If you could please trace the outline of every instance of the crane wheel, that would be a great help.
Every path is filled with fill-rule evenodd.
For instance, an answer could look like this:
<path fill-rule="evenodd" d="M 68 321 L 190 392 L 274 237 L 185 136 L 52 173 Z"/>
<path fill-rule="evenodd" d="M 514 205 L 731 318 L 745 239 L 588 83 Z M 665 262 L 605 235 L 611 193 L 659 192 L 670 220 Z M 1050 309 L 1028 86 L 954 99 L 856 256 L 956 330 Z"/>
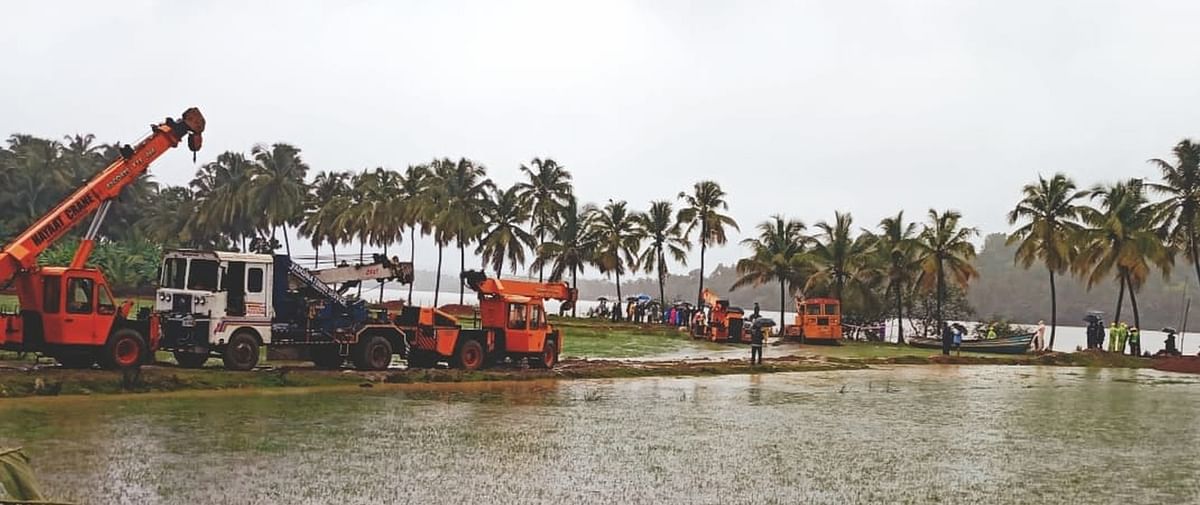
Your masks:
<path fill-rule="evenodd" d="M 209 358 L 208 353 L 197 353 L 178 351 L 174 351 L 173 356 L 178 366 L 182 368 L 195 369 L 202 368 Z"/>
<path fill-rule="evenodd" d="M 536 368 L 549 369 L 553 368 L 557 363 L 558 359 L 558 355 L 556 346 L 554 342 L 548 339 L 544 344 L 542 353 L 537 357 L 531 360 L 531 364 Z"/>
<path fill-rule="evenodd" d="M 147 347 L 144 339 L 139 332 L 126 328 L 118 330 L 111 335 L 103 349 L 99 360 L 103 368 L 110 369 L 121 369 L 134 367 L 140 364 L 146 352 Z"/>
<path fill-rule="evenodd" d="M 353 359 L 355 367 L 359 370 L 386 370 L 391 363 L 392 355 L 392 347 L 389 341 L 384 337 L 380 335 L 368 335 L 354 347 L 353 354 Z"/>
<path fill-rule="evenodd" d="M 478 340 L 471 339 L 465 341 L 459 348 L 455 356 L 455 367 L 464 370 L 472 371 L 481 368 L 485 358 L 485 354 L 482 346 Z"/>
<path fill-rule="evenodd" d="M 332 345 L 317 346 L 311 350 L 310 357 L 315 367 L 323 369 L 332 370 L 339 369 L 345 361 L 344 356 L 340 355 L 336 346 Z"/>
<path fill-rule="evenodd" d="M 259 358 L 259 345 L 256 337 L 248 331 L 241 330 L 234 333 L 227 344 L 222 355 L 224 367 L 229 370 L 246 371 L 253 369 L 257 365 Z"/>

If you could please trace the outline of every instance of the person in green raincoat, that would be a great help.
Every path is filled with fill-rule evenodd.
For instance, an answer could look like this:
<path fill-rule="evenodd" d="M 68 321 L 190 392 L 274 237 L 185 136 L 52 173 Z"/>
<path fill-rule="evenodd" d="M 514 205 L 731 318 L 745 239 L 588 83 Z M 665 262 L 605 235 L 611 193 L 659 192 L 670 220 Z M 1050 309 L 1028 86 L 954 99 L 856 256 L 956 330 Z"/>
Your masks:
<path fill-rule="evenodd" d="M 1130 332 L 1129 327 L 1124 321 L 1120 325 L 1120 332 L 1118 336 L 1117 343 L 1117 347 L 1116 352 L 1124 354 L 1128 337 Z"/>
<path fill-rule="evenodd" d="M 995 324 L 990 324 L 986 335 L 986 339 L 995 339 L 997 338 L 997 334 L 995 330 Z"/>
<path fill-rule="evenodd" d="M 1111 324 L 1108 334 L 1108 344 L 1107 348 L 1108 352 L 1116 352 L 1116 346 L 1120 331 L 1120 322 L 1115 320 Z"/>
<path fill-rule="evenodd" d="M 1133 356 L 1141 356 L 1140 339 L 1140 333 L 1139 328 L 1135 327 L 1130 330 L 1128 341 L 1130 348 L 1130 354 Z"/>

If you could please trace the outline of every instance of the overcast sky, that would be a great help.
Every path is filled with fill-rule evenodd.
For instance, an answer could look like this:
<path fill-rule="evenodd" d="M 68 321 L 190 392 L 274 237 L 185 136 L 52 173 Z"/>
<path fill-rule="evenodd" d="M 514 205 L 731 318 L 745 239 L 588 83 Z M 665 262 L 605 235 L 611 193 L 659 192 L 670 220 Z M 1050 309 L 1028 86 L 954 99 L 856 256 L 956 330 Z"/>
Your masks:
<path fill-rule="evenodd" d="M 406 166 L 441 156 L 474 158 L 502 185 L 517 180 L 517 166 L 535 156 L 554 158 L 573 172 L 581 201 L 624 199 L 641 209 L 652 199 L 669 199 L 701 178 L 715 179 L 729 192 L 730 211 L 745 231 L 778 212 L 812 224 L 845 209 L 865 228 L 901 209 L 921 220 L 929 207 L 960 209 L 967 223 L 989 233 L 1009 229 L 1003 216 L 1037 173 L 1067 172 L 1083 185 L 1125 177 L 1155 175 L 1146 158 L 1165 156 L 1181 137 L 1200 137 L 1200 1 L 902 1 L 746 2 L 622 1 L 554 2 L 69 2 L 4 3 L 0 17 L 0 135 L 18 132 L 54 137 L 76 132 L 94 132 L 103 141 L 134 141 L 149 122 L 198 105 L 209 119 L 201 163 L 226 150 L 248 150 L 254 143 L 283 141 L 298 145 L 314 171 Z M 166 155 L 150 170 L 159 182 L 184 185 L 196 169 L 185 151 Z M 745 250 L 734 244 L 711 252 L 712 263 L 735 261 Z"/>

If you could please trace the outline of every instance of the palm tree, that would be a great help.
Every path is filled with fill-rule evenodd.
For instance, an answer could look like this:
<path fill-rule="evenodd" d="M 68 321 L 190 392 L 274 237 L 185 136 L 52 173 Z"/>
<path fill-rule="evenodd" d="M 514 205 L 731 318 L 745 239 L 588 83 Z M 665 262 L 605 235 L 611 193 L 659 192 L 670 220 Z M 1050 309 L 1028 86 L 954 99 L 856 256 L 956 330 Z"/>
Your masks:
<path fill-rule="evenodd" d="M 626 201 L 611 201 L 601 209 L 594 209 L 590 218 L 590 234 L 595 245 L 595 254 L 592 258 L 592 262 L 603 273 L 614 273 L 618 303 L 622 303 L 620 276 L 628 270 L 635 270 L 637 266 L 637 252 L 645 235 L 639 224 L 640 219 L 637 214 L 628 211 Z"/>
<path fill-rule="evenodd" d="M 883 276 L 886 280 L 886 292 L 894 296 L 898 330 L 897 343 L 905 343 L 903 323 L 904 294 L 906 293 L 906 285 L 911 285 L 916 278 L 916 272 L 919 268 L 915 255 L 914 243 L 916 234 L 916 224 L 911 222 L 905 223 L 902 210 L 896 216 L 882 219 L 879 225 L 880 233 L 876 236 L 875 251 L 879 258 L 878 264 L 882 265 L 884 269 Z"/>
<path fill-rule="evenodd" d="M 488 191 L 495 188 L 493 182 L 486 177 L 487 172 L 485 167 L 465 158 L 461 158 L 457 163 L 448 159 L 436 160 L 433 165 L 437 186 L 442 198 L 434 222 L 440 233 L 444 234 L 444 238 L 456 241 L 460 251 L 460 271 L 465 271 L 465 247 L 478 236 L 482 225 L 481 213 L 482 203 L 488 196 Z M 460 280 L 460 305 L 464 302 L 465 286 Z"/>
<path fill-rule="evenodd" d="M 1187 139 L 1179 142 L 1173 149 L 1175 164 L 1156 158 L 1149 162 L 1159 168 L 1164 182 L 1148 185 L 1167 196 L 1158 206 L 1168 220 L 1171 240 L 1176 247 L 1184 252 L 1185 256 L 1191 263 L 1200 281 L 1200 231 L 1198 230 L 1200 215 L 1200 145 Z"/>
<path fill-rule="evenodd" d="M 752 250 L 751 256 L 739 260 L 736 265 L 738 277 L 731 289 L 735 290 L 744 286 L 758 286 L 774 281 L 779 283 L 780 291 L 780 325 L 785 324 L 786 296 L 789 291 L 794 294 L 804 285 L 810 269 L 805 254 L 805 248 L 810 239 L 804 235 L 805 225 L 799 220 L 788 220 L 780 215 L 774 215 L 771 220 L 760 223 L 757 227 L 759 234 L 758 238 L 747 238 L 741 242 Z"/>
<path fill-rule="evenodd" d="M 431 220 L 428 190 L 432 175 L 427 165 L 409 165 L 406 170 L 400 182 L 400 199 L 403 203 L 403 222 L 409 226 L 410 232 L 410 262 L 415 265 L 415 250 L 417 226 L 420 225 L 422 235 L 428 235 L 431 231 L 432 222 Z M 407 304 L 412 304 L 413 283 L 409 283 L 407 300 Z"/>
<path fill-rule="evenodd" d="M 808 278 L 805 290 L 809 291 L 824 286 L 833 298 L 842 299 L 848 287 L 853 288 L 859 294 L 866 295 L 866 286 L 858 276 L 864 267 L 872 244 L 872 237 L 868 234 L 861 234 L 857 237 L 852 236 L 853 217 L 848 213 L 836 212 L 834 223 L 820 222 L 815 226 L 820 232 L 816 235 L 810 254 L 813 262 L 817 267 L 816 273 Z"/>
<path fill-rule="evenodd" d="M 570 196 L 563 207 L 559 224 L 550 234 L 550 240 L 541 246 L 531 268 L 542 269 L 548 262 L 551 266 L 550 281 L 562 280 L 566 272 L 570 271 L 571 287 L 577 289 L 577 274 L 583 271 L 588 263 L 592 263 L 595 249 L 594 237 L 591 233 L 591 218 L 595 213 L 594 207 L 589 206 L 579 209 L 575 196 Z M 572 307 L 572 318 L 576 315 L 575 307 Z"/>
<path fill-rule="evenodd" d="M 515 273 L 517 266 L 525 264 L 525 250 L 534 248 L 536 239 L 521 226 L 530 219 L 530 210 L 524 205 L 518 188 L 514 186 L 506 190 L 494 189 L 489 199 L 484 202 L 483 212 L 485 229 L 476 252 L 481 254 L 485 263 L 489 262 L 500 278 L 506 258 L 510 263 L 510 269 Z"/>
<path fill-rule="evenodd" d="M 683 236 L 681 224 L 675 221 L 671 201 L 652 201 L 647 213 L 637 215 L 638 225 L 644 232 L 648 242 L 636 260 L 645 273 L 656 273 L 660 291 L 660 300 L 664 307 L 667 302 L 665 296 L 665 283 L 668 272 L 667 255 L 680 264 L 686 265 L 686 251 L 691 249 L 691 243 Z"/>
<path fill-rule="evenodd" d="M 322 243 L 329 242 L 331 246 L 335 265 L 336 259 L 337 235 L 335 231 L 337 219 L 345 210 L 344 205 L 348 197 L 349 189 L 347 182 L 349 174 L 342 172 L 320 172 L 314 180 L 306 199 L 304 216 L 299 228 L 300 235 L 309 237 L 314 250 L 314 268 L 319 266 L 319 250 Z"/>
<path fill-rule="evenodd" d="M 1152 264 L 1160 269 L 1166 277 L 1173 264 L 1173 251 L 1164 244 L 1166 229 L 1162 222 L 1163 215 L 1147 200 L 1144 183 L 1139 179 L 1132 179 L 1108 186 L 1097 185 L 1091 192 L 1092 198 L 1100 201 L 1100 208 L 1084 207 L 1079 210 L 1084 225 L 1082 243 L 1076 264 L 1077 271 L 1086 276 L 1088 289 L 1114 272 L 1120 287 L 1114 321 L 1119 321 L 1125 290 L 1129 290 L 1135 325 L 1140 328 L 1140 317 L 1136 300 L 1136 293 L 1148 278 Z"/>
<path fill-rule="evenodd" d="M 935 288 L 937 328 L 939 332 L 943 322 L 942 307 L 945 297 L 947 272 L 958 286 L 965 289 L 972 277 L 977 277 L 978 273 L 970 262 L 976 255 L 975 246 L 968 240 L 978 233 L 976 229 L 968 227 L 960 227 L 961 214 L 953 210 L 947 210 L 940 213 L 931 208 L 928 213 L 929 220 L 914 244 L 922 267 L 922 272 L 919 279 L 923 287 L 927 290 Z"/>
<path fill-rule="evenodd" d="M 1077 239 L 1081 228 L 1077 221 L 1082 208 L 1075 202 L 1088 194 L 1083 191 L 1077 191 L 1075 183 L 1064 174 L 1058 173 L 1048 180 L 1039 175 L 1037 183 L 1026 185 L 1023 189 L 1023 198 L 1008 215 L 1009 225 L 1024 221 L 1029 221 L 1013 232 L 1007 240 L 1008 244 L 1019 243 L 1013 262 L 1020 262 L 1025 269 L 1029 269 L 1035 260 L 1041 260 L 1048 272 L 1051 301 L 1051 333 L 1047 349 L 1052 350 L 1055 342 L 1057 313 L 1055 275 L 1064 273 L 1071 265 L 1078 251 Z"/>
<path fill-rule="evenodd" d="M 566 168 L 559 165 L 552 159 L 533 158 L 530 163 L 534 169 L 522 164 L 519 170 L 528 177 L 528 182 L 520 182 L 515 186 L 527 206 L 531 209 L 534 228 L 539 249 L 544 242 L 547 234 L 557 222 L 564 205 L 573 192 L 570 173 Z M 544 281 L 544 268 L 539 268 L 539 282 Z"/>
<path fill-rule="evenodd" d="M 252 155 L 256 162 L 256 170 L 251 183 L 250 193 L 254 210 L 263 213 L 264 224 L 271 229 L 273 239 L 276 227 L 283 227 L 285 249 L 290 256 L 290 242 L 287 231 L 287 225 L 298 223 L 301 218 L 307 189 L 305 178 L 309 167 L 300 159 L 300 149 L 285 143 L 277 143 L 268 147 L 261 144 L 252 147 Z"/>
<path fill-rule="evenodd" d="M 228 151 L 219 155 L 216 160 L 202 166 L 189 184 L 199 202 L 196 219 L 198 228 L 207 233 L 221 233 L 229 237 L 235 243 L 240 241 L 242 245 L 241 250 L 246 251 L 246 240 L 255 233 L 254 216 L 258 208 L 251 193 L 252 183 L 259 169 L 241 153 Z"/>
<path fill-rule="evenodd" d="M 678 211 L 677 219 L 681 224 L 687 223 L 683 234 L 685 239 L 690 238 L 692 231 L 699 227 L 700 259 L 700 278 L 698 291 L 697 304 L 702 305 L 703 301 L 705 256 L 708 245 L 724 245 L 727 241 L 725 226 L 731 227 L 736 230 L 740 231 L 736 222 L 732 217 L 719 213 L 729 208 L 725 198 L 726 194 L 715 181 L 702 181 L 695 183 L 691 195 L 681 191 L 677 197 L 684 201 L 685 206 Z"/>

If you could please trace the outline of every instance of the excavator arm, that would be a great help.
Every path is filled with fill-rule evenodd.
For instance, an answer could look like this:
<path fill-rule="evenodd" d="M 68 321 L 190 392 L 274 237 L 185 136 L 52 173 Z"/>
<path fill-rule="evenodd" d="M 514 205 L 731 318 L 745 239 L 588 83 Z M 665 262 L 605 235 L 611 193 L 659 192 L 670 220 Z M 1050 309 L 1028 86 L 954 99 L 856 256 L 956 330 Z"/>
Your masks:
<path fill-rule="evenodd" d="M 0 252 L 0 285 L 9 283 L 19 272 L 36 267 L 38 256 L 64 236 L 67 232 L 95 211 L 96 215 L 71 264 L 74 269 L 83 267 L 91 251 L 101 223 L 113 200 L 128 186 L 147 171 L 149 165 L 166 151 L 177 146 L 186 135 L 189 149 L 194 153 L 200 149 L 206 120 L 197 108 L 188 108 L 178 120 L 167 118 L 164 122 L 152 126 L 151 134 L 134 146 L 126 145 L 120 148 L 121 157 L 98 173 L 23 232 Z"/>
<path fill-rule="evenodd" d="M 562 301 L 561 310 L 570 310 L 577 300 L 578 295 L 577 291 L 564 282 L 537 282 L 508 279 L 504 280 L 487 277 L 485 273 L 478 271 L 467 271 L 462 273 L 462 280 L 473 290 L 481 296 L 503 296 L 510 295 L 523 296 L 536 299 L 553 299 Z"/>

